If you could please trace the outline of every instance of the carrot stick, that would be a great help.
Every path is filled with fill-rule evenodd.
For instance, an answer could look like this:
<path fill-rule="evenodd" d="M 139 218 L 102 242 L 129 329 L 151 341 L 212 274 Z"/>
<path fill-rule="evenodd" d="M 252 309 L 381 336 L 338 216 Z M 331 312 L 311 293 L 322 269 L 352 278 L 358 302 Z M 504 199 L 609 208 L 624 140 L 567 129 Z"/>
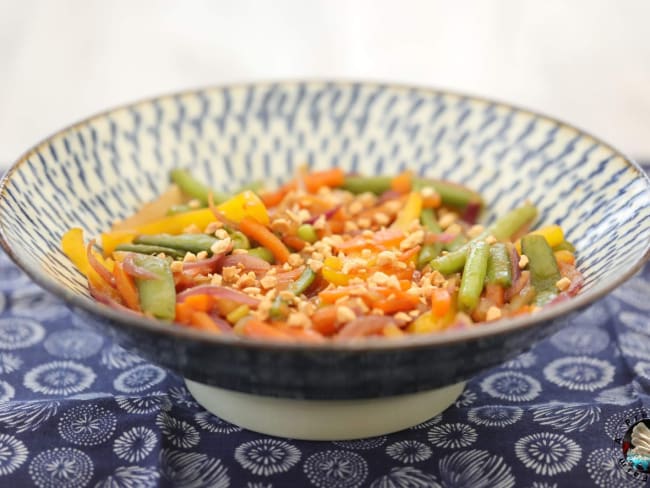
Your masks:
<path fill-rule="evenodd" d="M 325 336 L 333 335 L 338 330 L 337 323 L 337 307 L 332 305 L 327 305 L 315 311 L 311 318 L 313 329 Z"/>
<path fill-rule="evenodd" d="M 334 168 L 332 169 L 309 173 L 303 176 L 303 180 L 306 188 L 309 193 L 314 193 L 323 187 L 338 187 L 343 185 L 345 174 L 341 168 Z"/>
<path fill-rule="evenodd" d="M 391 189 L 401 194 L 406 194 L 410 192 L 412 187 L 412 171 L 407 170 L 394 177 L 391 181 Z"/>
<path fill-rule="evenodd" d="M 281 240 L 266 227 L 253 219 L 249 217 L 245 217 L 239 224 L 240 230 L 251 239 L 258 242 L 262 246 L 267 248 L 274 256 L 279 263 L 285 263 L 288 259 L 290 252 Z"/>
<path fill-rule="evenodd" d="M 184 303 L 191 307 L 194 311 L 207 312 L 211 310 L 214 304 L 214 299 L 210 295 L 204 294 L 200 294 L 196 295 L 192 295 L 185 298 Z"/>
<path fill-rule="evenodd" d="M 245 323 L 243 331 L 244 335 L 255 338 L 271 340 L 286 341 L 294 341 L 294 338 L 290 334 L 267 323 L 256 319 L 251 319 Z"/>
<path fill-rule="evenodd" d="M 432 293 L 431 301 L 432 309 L 433 314 L 437 317 L 444 317 L 448 312 L 451 306 L 451 296 L 447 289 L 441 288 L 435 288 Z"/>
<path fill-rule="evenodd" d="M 216 333 L 221 334 L 221 330 L 207 313 L 199 311 L 194 311 L 191 316 L 190 321 L 190 325 L 201 330 L 204 330 Z"/>
<path fill-rule="evenodd" d="M 291 189 L 290 185 L 285 185 L 273 192 L 268 192 L 260 195 L 261 200 L 267 208 L 274 207 L 280 204 L 284 198 Z"/>
<path fill-rule="evenodd" d="M 414 308 L 419 302 L 419 297 L 403 292 L 396 293 L 394 298 L 388 298 L 376 301 L 373 307 L 381 310 L 386 314 L 392 314 L 401 311 L 408 311 Z"/>
<path fill-rule="evenodd" d="M 293 235 L 286 235 L 281 239 L 286 245 L 293 249 L 297 251 L 301 251 L 305 246 L 306 242 L 301 239 L 297 236 Z"/>
<path fill-rule="evenodd" d="M 127 306 L 133 310 L 140 311 L 140 308 L 138 292 L 132 277 L 127 274 L 123 269 L 122 263 L 118 262 L 115 262 L 113 270 L 113 274 L 117 290 Z"/>
<path fill-rule="evenodd" d="M 184 325 L 189 325 L 193 311 L 191 307 L 187 304 L 183 302 L 184 303 L 177 303 L 175 309 L 176 312 L 175 319 L 176 322 L 186 324 Z"/>

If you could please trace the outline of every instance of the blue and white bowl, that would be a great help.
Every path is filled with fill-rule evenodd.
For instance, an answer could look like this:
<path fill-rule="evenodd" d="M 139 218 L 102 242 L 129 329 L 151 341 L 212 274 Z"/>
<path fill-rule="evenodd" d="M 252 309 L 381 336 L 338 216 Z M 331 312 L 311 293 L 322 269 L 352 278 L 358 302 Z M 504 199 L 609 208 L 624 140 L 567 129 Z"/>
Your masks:
<path fill-rule="evenodd" d="M 338 82 L 284 82 L 209 88 L 162 97 L 111 110 L 64 129 L 26 152 L 6 175 L 0 188 L 0 228 L 4 249 L 34 281 L 65 300 L 92 323 L 115 336 L 119 343 L 201 384 L 263 396 L 320 400 L 364 399 L 416 393 L 459 383 L 484 369 L 511 358 L 565 323 L 569 316 L 609 292 L 633 275 L 649 257 L 650 231 L 650 182 L 641 169 L 614 148 L 562 122 L 505 104 L 429 89 L 370 83 Z M 578 264 L 586 282 L 578 297 L 527 316 L 465 330 L 396 340 L 371 340 L 347 344 L 283 345 L 214 335 L 128 315 L 94 302 L 88 295 L 85 279 L 59 250 L 61 235 L 72 226 L 82 226 L 87 236 L 95 236 L 166 189 L 169 169 L 181 166 L 225 191 L 252 180 L 283 182 L 305 161 L 312 168 L 338 167 L 365 174 L 393 174 L 407 168 L 424 175 L 458 181 L 479 191 L 489 204 L 486 222 L 529 199 L 540 208 L 540 222 L 560 224 L 577 248 Z"/>

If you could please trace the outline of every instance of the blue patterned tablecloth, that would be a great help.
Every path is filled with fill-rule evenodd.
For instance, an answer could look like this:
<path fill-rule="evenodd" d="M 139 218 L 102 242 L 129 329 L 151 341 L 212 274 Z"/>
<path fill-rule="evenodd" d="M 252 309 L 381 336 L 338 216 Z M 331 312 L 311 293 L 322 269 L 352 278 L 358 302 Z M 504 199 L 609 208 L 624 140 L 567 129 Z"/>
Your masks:
<path fill-rule="evenodd" d="M 290 486 L 328 488 L 507 487 L 646 486 L 648 477 L 623 464 L 620 442 L 629 425 L 650 415 L 650 266 L 611 295 L 593 305 L 559 333 L 520 356 L 471 380 L 453 408 L 413 428 L 390 435 L 356 441 L 309 442 L 269 437 L 246 431 L 212 416 L 194 402 L 180 377 L 127 352 L 90 328 L 82 317 L 72 314 L 62 302 L 35 286 L 0 252 L 0 486 L 140 488 L 161 486 L 274 488 Z"/>

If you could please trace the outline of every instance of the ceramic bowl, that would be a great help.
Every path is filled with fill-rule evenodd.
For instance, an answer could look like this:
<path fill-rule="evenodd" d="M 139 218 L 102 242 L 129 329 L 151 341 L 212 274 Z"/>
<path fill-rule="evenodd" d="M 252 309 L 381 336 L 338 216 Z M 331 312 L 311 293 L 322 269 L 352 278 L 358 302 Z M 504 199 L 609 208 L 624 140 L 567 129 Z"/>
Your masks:
<path fill-rule="evenodd" d="M 648 258 L 650 238 L 650 182 L 637 165 L 607 144 L 558 120 L 500 103 L 431 89 L 371 83 L 341 82 L 283 82 L 207 88 L 148 100 L 105 112 L 62 130 L 26 152 L 4 177 L 0 190 L 1 242 L 12 259 L 37 283 L 69 303 L 81 315 L 124 346 L 184 376 L 198 397 L 197 385 L 217 387 L 218 391 L 307 400 L 363 400 L 427 392 L 458 384 L 482 370 L 508 360 L 567 322 L 571 315 L 606 294 L 633 275 Z M 579 296 L 530 316 L 505 320 L 466 330 L 394 340 L 370 340 L 346 344 L 288 345 L 217 336 L 128 315 L 94 302 L 87 293 L 85 280 L 60 251 L 59 238 L 71 226 L 82 226 L 87 236 L 95 236 L 166 189 L 169 169 L 183 166 L 225 191 L 253 179 L 282 183 L 305 161 L 312 168 L 338 167 L 365 174 L 394 174 L 408 167 L 419 174 L 459 181 L 481 192 L 489 204 L 485 222 L 530 199 L 540 210 L 540 223 L 561 225 L 577 248 L 578 266 L 586 280 Z"/>

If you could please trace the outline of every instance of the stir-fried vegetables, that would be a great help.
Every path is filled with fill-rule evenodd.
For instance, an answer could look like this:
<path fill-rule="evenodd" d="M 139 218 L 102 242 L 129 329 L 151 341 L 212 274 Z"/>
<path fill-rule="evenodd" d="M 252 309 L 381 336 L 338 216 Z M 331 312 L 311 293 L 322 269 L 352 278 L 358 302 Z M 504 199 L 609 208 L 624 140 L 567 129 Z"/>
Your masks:
<path fill-rule="evenodd" d="M 216 191 L 181 168 L 171 172 L 172 186 L 155 202 L 149 202 L 135 215 L 100 235 L 102 255 L 92 241 L 85 243 L 82 230 L 74 227 L 62 237 L 62 250 L 87 279 L 91 295 L 106 305 L 216 334 L 233 334 L 268 340 L 316 342 L 376 337 L 398 338 L 411 334 L 430 334 L 529 313 L 579 292 L 582 279 L 575 265 L 575 248 L 566 240 L 561 228 L 553 224 L 530 232 L 538 211 L 529 202 L 503 215 L 487 228 L 475 224 L 485 205 L 481 197 L 471 189 L 445 181 L 420 178 L 407 171 L 392 177 L 349 175 L 338 168 L 310 173 L 301 170 L 295 178 L 276 190 L 266 191 L 255 185 L 230 194 Z"/>

